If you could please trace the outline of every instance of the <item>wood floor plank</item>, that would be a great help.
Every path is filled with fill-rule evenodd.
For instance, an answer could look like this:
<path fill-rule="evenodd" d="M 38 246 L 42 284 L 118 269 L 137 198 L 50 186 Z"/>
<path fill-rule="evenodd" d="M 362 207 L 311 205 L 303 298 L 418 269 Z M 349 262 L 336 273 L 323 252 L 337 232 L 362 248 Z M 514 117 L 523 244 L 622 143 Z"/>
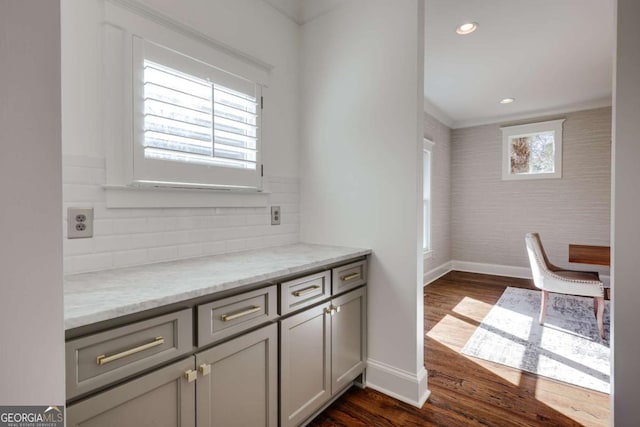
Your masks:
<path fill-rule="evenodd" d="M 459 272 L 451 272 L 426 287 L 424 293 L 425 335 L 425 365 L 429 373 L 428 382 L 432 395 L 423 408 L 419 409 L 372 390 L 353 388 L 310 423 L 309 426 L 516 426 L 586 426 L 601 427 L 610 426 L 610 399 L 609 395 L 571 385 L 491 362 L 462 355 L 460 351 L 474 331 L 508 286 L 535 289 L 529 280 Z"/>

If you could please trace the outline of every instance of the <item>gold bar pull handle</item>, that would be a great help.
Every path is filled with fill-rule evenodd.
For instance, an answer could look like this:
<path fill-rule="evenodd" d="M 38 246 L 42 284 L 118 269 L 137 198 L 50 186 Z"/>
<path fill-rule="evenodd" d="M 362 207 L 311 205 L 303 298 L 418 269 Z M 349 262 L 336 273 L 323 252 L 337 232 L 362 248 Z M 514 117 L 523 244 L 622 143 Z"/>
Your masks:
<path fill-rule="evenodd" d="M 241 317 L 249 315 L 257 312 L 263 309 L 259 306 L 254 306 L 250 308 L 236 313 L 230 314 L 225 314 L 221 315 L 221 320 L 225 322 L 237 319 Z"/>
<path fill-rule="evenodd" d="M 197 371 L 190 369 L 184 373 L 184 375 L 185 379 L 190 383 L 196 380 L 197 378 Z"/>
<path fill-rule="evenodd" d="M 361 277 L 361 273 L 360 272 L 356 272 L 348 275 L 342 276 L 339 278 L 343 281 L 350 281 L 355 279 L 359 279 Z"/>
<path fill-rule="evenodd" d="M 101 366 L 106 364 L 120 359 L 143 351 L 164 344 L 164 338 L 161 336 L 156 338 L 151 342 L 110 356 L 103 355 L 97 356 L 97 364 Z"/>
<path fill-rule="evenodd" d="M 303 296 L 313 292 L 316 290 L 321 288 L 321 286 L 319 285 L 314 285 L 298 291 L 296 291 L 292 292 L 293 295 L 297 297 Z"/>

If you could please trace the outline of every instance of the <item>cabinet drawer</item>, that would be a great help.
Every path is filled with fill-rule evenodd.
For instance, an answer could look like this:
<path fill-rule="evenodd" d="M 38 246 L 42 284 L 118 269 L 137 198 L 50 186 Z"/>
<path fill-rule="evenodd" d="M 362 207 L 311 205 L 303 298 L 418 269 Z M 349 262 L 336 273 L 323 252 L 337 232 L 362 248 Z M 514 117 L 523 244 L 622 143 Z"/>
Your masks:
<path fill-rule="evenodd" d="M 264 323 L 277 319 L 277 285 L 245 293 L 198 306 L 198 346 L 206 345 Z"/>
<path fill-rule="evenodd" d="M 189 382 L 185 377 L 188 371 L 194 371 L 194 357 L 189 357 L 172 364 L 76 403 L 69 406 L 66 411 L 66 427 L 139 427 L 143 426 L 164 427 L 195 427 L 194 411 L 196 398 L 196 381 Z"/>
<path fill-rule="evenodd" d="M 106 385 L 188 352 L 193 349 L 192 314 L 190 308 L 177 312 L 70 341 L 66 343 L 66 394 L 69 399 Z"/>
<path fill-rule="evenodd" d="M 311 305 L 324 299 L 331 295 L 331 278 L 330 271 L 320 273 L 286 282 L 280 283 L 280 313 L 283 315 Z"/>
<path fill-rule="evenodd" d="M 334 295 L 338 294 L 366 283 L 367 279 L 367 261 L 363 260 L 339 267 L 333 269 L 332 286 L 333 286 L 332 293 Z"/>

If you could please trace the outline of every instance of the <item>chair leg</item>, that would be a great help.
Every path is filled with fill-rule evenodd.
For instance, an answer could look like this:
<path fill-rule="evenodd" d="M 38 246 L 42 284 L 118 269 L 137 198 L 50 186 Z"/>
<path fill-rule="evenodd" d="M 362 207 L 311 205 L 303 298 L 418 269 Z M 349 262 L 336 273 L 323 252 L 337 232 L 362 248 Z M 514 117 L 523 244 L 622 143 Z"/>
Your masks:
<path fill-rule="evenodd" d="M 549 299 L 549 291 L 543 290 L 542 289 L 541 296 L 541 304 L 539 320 L 539 324 L 541 325 L 544 323 L 544 319 L 546 315 L 548 299 Z"/>
<path fill-rule="evenodd" d="M 604 338 L 604 325 L 603 323 L 605 303 L 604 301 L 604 297 L 595 297 L 596 311 L 596 316 L 599 334 L 600 338 Z"/>

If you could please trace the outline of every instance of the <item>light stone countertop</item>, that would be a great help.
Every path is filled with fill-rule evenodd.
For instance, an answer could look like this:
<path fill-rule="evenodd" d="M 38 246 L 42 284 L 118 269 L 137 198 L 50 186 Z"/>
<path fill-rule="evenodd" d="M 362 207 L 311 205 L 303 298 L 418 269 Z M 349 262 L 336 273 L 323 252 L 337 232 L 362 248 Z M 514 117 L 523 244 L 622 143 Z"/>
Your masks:
<path fill-rule="evenodd" d="M 64 280 L 64 306 L 65 328 L 67 330 L 211 294 L 306 271 L 370 254 L 371 250 L 342 247 L 307 244 L 294 244 L 284 246 L 154 264 L 66 276 Z"/>

